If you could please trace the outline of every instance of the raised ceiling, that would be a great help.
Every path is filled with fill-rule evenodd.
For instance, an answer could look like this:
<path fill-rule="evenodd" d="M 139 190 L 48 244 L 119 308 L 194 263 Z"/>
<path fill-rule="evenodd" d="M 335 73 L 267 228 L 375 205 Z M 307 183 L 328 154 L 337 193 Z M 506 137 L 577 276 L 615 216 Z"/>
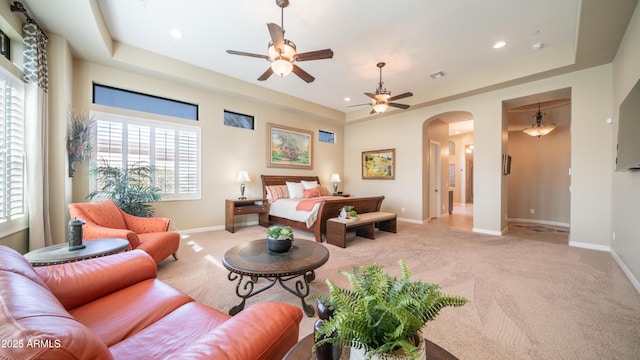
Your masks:
<path fill-rule="evenodd" d="M 45 29 L 67 38 L 75 57 L 119 66 L 112 58 L 115 44 L 123 44 L 160 54 L 246 82 L 273 90 L 345 113 L 346 120 L 370 117 L 370 107 L 348 108 L 349 105 L 368 102 L 363 93 L 375 91 L 379 75 L 376 63 L 385 61 L 384 86 L 394 94 L 410 91 L 416 94 L 405 102 L 416 107 L 439 99 L 564 71 L 611 62 L 638 0 L 603 1 L 599 0 L 460 0 L 452 1 L 430 0 L 393 2 L 377 0 L 292 0 L 284 12 L 285 37 L 297 44 L 299 52 L 328 48 L 334 51 L 334 59 L 302 62 L 297 64 L 317 78 L 310 85 L 293 75 L 282 78 L 273 76 L 266 81 L 256 81 L 268 64 L 265 60 L 231 55 L 224 51 L 229 49 L 266 54 L 269 37 L 266 22 L 280 23 L 280 9 L 273 0 L 244 0 L 222 1 L 200 0 L 23 0 L 24 5 Z M 494 49 L 492 45 L 501 39 L 507 43 L 502 49 Z M 435 79 L 429 75 L 442 70 L 447 76 Z M 181 38 L 171 37 L 172 30 L 180 30 Z M 538 50 L 534 49 L 534 44 L 542 44 Z"/>

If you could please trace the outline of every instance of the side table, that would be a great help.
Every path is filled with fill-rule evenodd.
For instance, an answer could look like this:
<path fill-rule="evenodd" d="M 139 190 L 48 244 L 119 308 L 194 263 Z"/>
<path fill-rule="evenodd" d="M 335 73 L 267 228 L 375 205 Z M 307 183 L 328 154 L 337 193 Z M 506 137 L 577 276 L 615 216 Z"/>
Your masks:
<path fill-rule="evenodd" d="M 225 202 L 225 229 L 233 234 L 235 230 L 235 215 L 258 214 L 259 218 L 259 224 L 264 227 L 269 227 L 269 206 L 267 198 L 261 198 L 259 199 L 227 199 Z"/>
<path fill-rule="evenodd" d="M 103 238 L 82 241 L 85 248 L 77 250 L 69 250 L 69 244 L 66 243 L 54 245 L 29 252 L 23 256 L 35 267 L 53 265 L 78 261 L 115 254 L 125 250 L 130 246 L 127 240 L 119 238 Z"/>

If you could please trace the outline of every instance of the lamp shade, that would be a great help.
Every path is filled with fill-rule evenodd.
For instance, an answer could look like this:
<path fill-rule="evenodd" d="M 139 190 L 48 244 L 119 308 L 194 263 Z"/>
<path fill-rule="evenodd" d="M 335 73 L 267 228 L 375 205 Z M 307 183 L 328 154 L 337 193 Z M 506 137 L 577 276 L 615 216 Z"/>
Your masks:
<path fill-rule="evenodd" d="M 335 173 L 331 175 L 331 182 L 333 183 L 337 183 L 341 182 L 341 180 L 339 174 Z"/>
<path fill-rule="evenodd" d="M 376 103 L 373 107 L 374 111 L 378 113 L 382 113 L 386 111 L 388 107 L 389 106 L 385 103 Z"/>
<path fill-rule="evenodd" d="M 242 170 L 238 172 L 237 182 L 242 182 L 242 183 L 246 182 L 250 182 L 250 179 L 247 171 Z"/>

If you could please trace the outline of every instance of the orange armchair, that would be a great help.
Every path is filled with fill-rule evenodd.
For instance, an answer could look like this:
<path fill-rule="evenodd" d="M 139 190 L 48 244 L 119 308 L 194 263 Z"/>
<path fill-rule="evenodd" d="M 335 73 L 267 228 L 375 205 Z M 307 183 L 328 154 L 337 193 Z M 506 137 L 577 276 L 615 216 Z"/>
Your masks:
<path fill-rule="evenodd" d="M 158 264 L 171 254 L 177 260 L 176 252 L 179 246 L 180 236 L 177 232 L 168 231 L 170 219 L 158 217 L 148 218 L 133 216 L 123 211 L 110 199 L 95 203 L 72 203 L 68 205 L 71 218 L 78 218 L 87 222 L 83 226 L 83 240 L 89 240 L 99 238 L 120 238 L 127 239 L 130 244 L 130 249 L 141 249 L 148 253 Z"/>

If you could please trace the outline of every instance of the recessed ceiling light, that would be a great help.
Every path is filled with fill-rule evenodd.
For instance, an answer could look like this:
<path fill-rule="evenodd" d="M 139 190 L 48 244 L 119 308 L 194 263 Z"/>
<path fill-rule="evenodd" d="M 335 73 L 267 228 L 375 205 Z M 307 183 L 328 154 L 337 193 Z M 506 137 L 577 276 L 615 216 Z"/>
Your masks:
<path fill-rule="evenodd" d="M 431 74 L 430 73 L 430 77 L 432 77 L 434 79 L 440 78 L 446 75 L 443 71 L 438 71 Z"/>
<path fill-rule="evenodd" d="M 177 29 L 172 29 L 170 32 L 171 36 L 175 38 L 180 38 L 182 37 L 182 33 Z"/>
<path fill-rule="evenodd" d="M 533 51 L 534 50 L 538 50 L 542 48 L 543 46 L 543 44 L 539 42 L 538 43 L 534 43 L 532 46 Z"/>
<path fill-rule="evenodd" d="M 498 49 L 504 47 L 506 44 L 507 43 L 503 41 L 499 41 L 497 42 L 493 45 L 494 50 L 495 49 Z"/>
<path fill-rule="evenodd" d="M 345 97 L 344 100 L 346 102 L 350 102 L 351 100 L 351 98 L 349 97 Z"/>

